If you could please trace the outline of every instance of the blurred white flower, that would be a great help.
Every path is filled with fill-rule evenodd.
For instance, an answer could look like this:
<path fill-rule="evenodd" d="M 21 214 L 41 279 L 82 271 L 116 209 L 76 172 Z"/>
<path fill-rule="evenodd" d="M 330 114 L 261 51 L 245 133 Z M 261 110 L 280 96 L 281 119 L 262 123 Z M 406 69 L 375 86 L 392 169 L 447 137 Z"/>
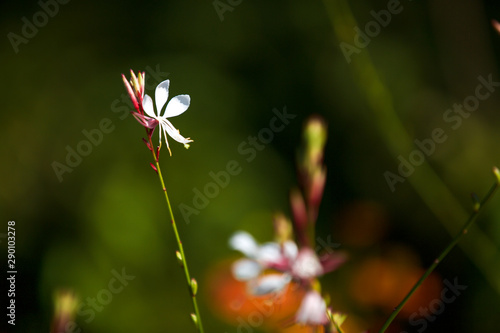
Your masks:
<path fill-rule="evenodd" d="M 323 275 L 324 270 L 319 260 L 314 251 L 309 248 L 302 248 L 298 253 L 294 259 L 291 269 L 292 275 L 297 277 L 301 279 L 311 279 Z"/>
<path fill-rule="evenodd" d="M 295 242 L 285 240 L 282 244 L 271 242 L 259 245 L 249 233 L 242 231 L 238 231 L 229 240 L 230 247 L 243 253 L 246 257 L 238 260 L 232 265 L 232 271 L 235 278 L 241 281 L 247 281 L 247 285 L 251 293 L 255 295 L 263 295 L 281 291 L 293 280 L 306 289 L 306 293 L 296 314 L 296 322 L 307 325 L 325 325 L 328 321 L 325 302 L 319 293 L 310 286 L 316 278 L 340 266 L 346 259 L 345 255 L 332 252 L 320 257 L 309 247 L 298 248 Z M 274 273 L 263 272 L 269 269 L 274 269 Z"/>
<path fill-rule="evenodd" d="M 289 273 L 281 274 L 275 274 L 261 275 L 262 271 L 269 268 L 273 268 L 280 271 L 286 271 L 290 266 L 290 260 L 289 256 L 295 256 L 297 251 L 295 243 L 291 242 L 287 242 L 288 244 L 282 248 L 279 243 L 269 242 L 259 246 L 251 234 L 243 231 L 239 231 L 232 236 L 229 241 L 230 247 L 243 253 L 248 258 L 243 258 L 235 262 L 232 267 L 233 276 L 240 281 L 250 281 L 249 288 L 253 294 L 260 295 L 279 291 L 291 281 L 291 277 Z"/>
<path fill-rule="evenodd" d="M 298 310 L 296 314 L 296 322 L 300 324 L 307 325 L 324 325 L 328 323 L 328 318 L 326 312 L 326 304 L 324 300 L 318 292 L 311 290 L 304 297 Z"/>
<path fill-rule="evenodd" d="M 252 280 L 247 284 L 252 294 L 257 296 L 270 294 L 273 293 L 277 293 L 281 291 L 291 282 L 292 278 L 289 274 L 283 274 L 276 273 L 272 274 L 267 274 L 259 276 L 257 279 Z"/>
<path fill-rule="evenodd" d="M 270 242 L 259 245 L 249 233 L 242 231 L 238 231 L 229 240 L 230 247 L 243 253 L 246 257 L 238 260 L 232 265 L 232 271 L 235 278 L 241 281 L 251 281 L 250 288 L 254 294 L 265 294 L 265 291 L 272 292 L 279 291 L 291 281 L 294 279 L 300 282 L 306 282 L 322 275 L 327 272 L 332 270 L 342 263 L 346 259 L 342 256 L 324 258 L 328 260 L 320 260 L 314 251 L 307 247 L 299 249 L 293 241 L 286 241 L 281 244 Z M 270 275 L 260 275 L 266 269 L 273 269 L 281 273 Z"/>

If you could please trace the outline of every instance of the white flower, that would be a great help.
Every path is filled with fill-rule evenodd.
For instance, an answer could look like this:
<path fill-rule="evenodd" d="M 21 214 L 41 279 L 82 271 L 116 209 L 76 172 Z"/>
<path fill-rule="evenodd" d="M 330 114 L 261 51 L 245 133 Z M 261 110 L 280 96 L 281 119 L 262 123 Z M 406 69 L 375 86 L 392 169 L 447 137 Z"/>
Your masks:
<path fill-rule="evenodd" d="M 242 281 L 249 281 L 249 288 L 254 295 L 262 295 L 282 290 L 293 278 L 289 274 L 285 273 L 261 275 L 262 271 L 268 268 L 282 268 L 285 272 L 289 266 L 289 255 L 293 256 L 296 251 L 296 246 L 292 241 L 282 249 L 278 243 L 270 242 L 260 245 L 255 240 L 251 234 L 241 231 L 234 234 L 229 241 L 230 247 L 245 254 L 247 258 L 243 258 L 235 262 L 232 267 L 233 274 L 236 279 Z"/>
<path fill-rule="evenodd" d="M 328 324 L 325 301 L 318 292 L 312 289 L 311 285 L 316 278 L 336 268 L 345 261 L 345 256 L 333 253 L 319 258 L 311 248 L 307 247 L 298 248 L 295 242 L 288 240 L 280 244 L 272 242 L 259 245 L 249 233 L 240 230 L 230 238 L 229 243 L 232 248 L 243 253 L 247 257 L 237 260 L 232 267 L 232 271 L 235 278 L 241 281 L 247 281 L 247 286 L 252 295 L 262 295 L 281 292 L 292 280 L 298 282 L 300 286 L 305 287 L 307 291 L 296 314 L 295 321 L 300 324 L 316 326 Z M 275 270 L 275 273 L 264 272 L 269 269 Z"/>
<path fill-rule="evenodd" d="M 168 102 L 162 115 L 160 116 L 162 110 L 167 102 L 169 93 L 169 80 L 165 80 L 158 85 L 155 90 L 156 112 L 155 112 L 152 99 L 149 95 L 145 94 L 142 104 L 145 113 L 150 117 L 157 120 L 159 124 L 159 143 L 161 147 L 162 132 L 165 137 L 167 148 L 171 154 L 167 138 L 167 134 L 179 143 L 183 143 L 186 148 L 190 146 L 187 144 L 194 141 L 189 138 L 184 138 L 180 133 L 167 118 L 174 117 L 183 113 L 188 109 L 190 102 L 190 95 L 179 95 L 174 97 Z"/>
<path fill-rule="evenodd" d="M 292 279 L 291 275 L 287 274 L 278 274 L 268 274 L 260 276 L 256 279 L 249 281 L 248 286 L 252 294 L 257 296 L 270 294 L 273 293 L 277 293 L 281 291 L 290 283 Z"/>
<path fill-rule="evenodd" d="M 255 258 L 259 250 L 259 246 L 256 242 L 252 235 L 248 233 L 243 231 L 236 232 L 230 239 L 229 242 L 230 247 L 241 252 L 250 258 Z"/>
<path fill-rule="evenodd" d="M 313 250 L 307 247 L 303 247 L 299 250 L 295 242 L 289 240 L 280 244 L 273 242 L 265 243 L 261 245 L 257 243 L 253 236 L 244 231 L 238 231 L 230 238 L 229 243 L 230 247 L 243 253 L 246 257 L 238 260 L 232 264 L 232 272 L 235 279 L 242 281 L 247 281 L 251 293 L 255 295 L 262 295 L 281 291 L 293 280 L 303 284 L 306 284 L 318 277 L 334 269 L 344 262 L 345 258 L 343 255 L 338 255 L 333 253 L 320 259 Z M 270 268 L 278 272 L 271 274 L 264 272 Z M 310 302 L 314 305 L 318 305 L 320 302 Z"/>
<path fill-rule="evenodd" d="M 294 259 L 291 269 L 293 275 L 301 279 L 311 279 L 322 275 L 324 271 L 322 266 L 319 260 L 314 251 L 308 248 L 302 248 L 298 253 Z"/>
<path fill-rule="evenodd" d="M 307 293 L 304 297 L 298 310 L 296 314 L 296 322 L 300 324 L 309 325 L 324 325 L 328 322 L 328 318 L 326 312 L 326 304 L 324 300 L 318 292 L 312 290 Z"/>
<path fill-rule="evenodd" d="M 260 263 L 264 266 L 268 266 L 277 263 L 281 262 L 284 258 L 279 244 L 274 242 L 269 242 L 262 245 L 257 244 L 253 236 L 248 233 L 243 231 L 236 232 L 230 239 L 229 242 L 230 247 L 243 253 L 249 258 L 254 260 Z"/>

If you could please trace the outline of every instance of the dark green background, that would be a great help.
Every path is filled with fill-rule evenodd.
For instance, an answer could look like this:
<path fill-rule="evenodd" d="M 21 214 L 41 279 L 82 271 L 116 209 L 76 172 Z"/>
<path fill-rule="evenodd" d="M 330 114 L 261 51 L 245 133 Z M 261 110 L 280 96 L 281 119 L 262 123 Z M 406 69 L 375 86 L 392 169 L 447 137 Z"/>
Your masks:
<path fill-rule="evenodd" d="M 322 1 L 243 1 L 221 21 L 211 1 L 68 1 L 16 54 L 6 34 L 21 34 L 23 16 L 31 20 L 40 7 L 35 1 L 8 1 L 0 4 L 1 43 L 0 186 L 0 215 L 4 231 L 8 220 L 17 221 L 17 332 L 48 331 L 52 310 L 52 292 L 60 287 L 72 288 L 83 298 L 92 297 L 110 281 L 112 269 L 137 276 L 90 324 L 76 318 L 85 332 L 188 332 L 190 305 L 174 255 L 175 244 L 158 181 L 148 165 L 151 157 L 141 140 L 144 132 L 132 117 L 121 118 L 112 105 L 124 107 L 121 74 L 158 67 L 171 80 L 170 95 L 189 94 L 192 102 L 188 111 L 171 122 L 195 141 L 187 151 L 171 140 L 173 158 L 163 149 L 161 163 L 193 275 L 199 279 L 201 309 L 207 332 L 236 331 L 213 316 L 210 300 L 203 294 L 205 273 L 217 262 L 234 254 L 226 247 L 228 237 L 236 230 L 246 229 L 263 242 L 272 239 L 271 213 L 280 209 L 288 213 L 287 190 L 296 183 L 294 161 L 303 123 L 313 112 L 324 116 L 330 127 L 325 161 L 328 167 L 328 183 L 318 225 L 318 234 L 343 242 L 333 232 L 336 214 L 347 204 L 361 200 L 375 201 L 387 210 L 391 228 L 383 243 L 405 244 L 418 253 L 426 267 L 451 237 L 407 180 L 391 192 L 383 176 L 385 171 L 397 172 L 397 156 L 389 151 L 365 97 L 364 82 L 357 82 L 340 50 L 338 41 Z M 396 111 L 411 139 L 427 139 L 434 128 L 446 126 L 441 118 L 445 110 L 474 92 L 479 74 L 500 80 L 498 71 L 500 38 L 489 25 L 492 18 L 500 18 L 495 2 L 403 1 L 403 9 L 361 52 L 368 52 L 393 97 Z M 448 139 L 427 160 L 464 209 L 471 211 L 470 191 L 483 195 L 492 182 L 491 167 L 500 164 L 500 92 L 493 93 L 455 132 L 447 128 Z M 427 332 L 494 332 L 498 327 L 499 295 L 461 249 L 455 249 L 437 271 L 444 279 L 458 277 L 469 289 L 427 328 Z M 181 202 L 192 206 L 193 188 L 202 189 L 211 179 L 208 173 L 223 170 L 229 160 L 238 160 L 243 171 L 186 225 L 177 207 Z M 54 161 L 65 163 L 67 145 L 74 149 L 85 138 L 81 131 L 97 128 L 104 117 L 110 119 L 114 127 L 81 163 L 59 183 L 52 166 Z M 269 124 L 273 108 L 284 109 L 297 117 L 248 163 L 237 149 L 240 144 Z M 495 197 L 477 227 L 490 237 L 498 253 L 500 238 L 500 201 Z M 388 1 L 358 1 L 350 3 L 361 28 L 371 19 L 370 11 L 385 9 Z M 330 287 L 330 275 L 323 278 L 326 290 Z M 150 86 L 158 84 L 146 73 Z M 454 221 L 457 230 L 463 221 Z"/>

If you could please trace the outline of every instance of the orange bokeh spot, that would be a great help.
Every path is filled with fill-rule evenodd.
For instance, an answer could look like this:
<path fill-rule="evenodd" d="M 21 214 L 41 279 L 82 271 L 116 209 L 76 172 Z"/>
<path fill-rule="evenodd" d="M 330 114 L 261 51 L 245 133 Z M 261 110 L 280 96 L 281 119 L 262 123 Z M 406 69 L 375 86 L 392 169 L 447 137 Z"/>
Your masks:
<path fill-rule="evenodd" d="M 250 328 L 261 328 L 265 327 L 271 329 L 282 328 L 291 325 L 296 312 L 305 293 L 303 289 L 293 282 L 286 287 L 281 292 L 263 296 L 254 296 L 248 293 L 247 284 L 244 282 L 235 280 L 231 272 L 231 265 L 235 260 L 224 260 L 211 269 L 207 278 L 207 287 L 208 299 L 211 303 L 214 313 L 227 322 L 234 325 Z M 282 331 L 285 332 L 303 332 L 301 331 Z"/>
<path fill-rule="evenodd" d="M 382 258 L 370 258 L 360 265 L 354 273 L 350 287 L 350 291 L 353 298 L 363 306 L 367 306 L 380 307 L 389 313 L 399 304 L 425 271 L 416 265 L 404 264 L 398 261 Z M 435 299 L 440 297 L 442 286 L 440 278 L 436 274 L 431 274 L 417 290 L 408 301 L 399 314 L 406 317 L 418 310 L 420 306 L 426 306 Z"/>

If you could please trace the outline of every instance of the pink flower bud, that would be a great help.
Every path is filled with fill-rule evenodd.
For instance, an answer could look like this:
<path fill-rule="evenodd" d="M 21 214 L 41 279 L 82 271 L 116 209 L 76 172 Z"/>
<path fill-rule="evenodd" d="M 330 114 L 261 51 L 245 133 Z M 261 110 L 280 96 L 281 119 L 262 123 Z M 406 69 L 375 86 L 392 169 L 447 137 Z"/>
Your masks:
<path fill-rule="evenodd" d="M 299 240 L 302 245 L 309 245 L 309 242 L 307 232 L 308 219 L 306 206 L 302 195 L 298 189 L 293 189 L 290 194 L 290 199 L 291 209 L 293 214 L 294 220 L 294 224 L 296 228 L 297 232 L 297 236 Z"/>

